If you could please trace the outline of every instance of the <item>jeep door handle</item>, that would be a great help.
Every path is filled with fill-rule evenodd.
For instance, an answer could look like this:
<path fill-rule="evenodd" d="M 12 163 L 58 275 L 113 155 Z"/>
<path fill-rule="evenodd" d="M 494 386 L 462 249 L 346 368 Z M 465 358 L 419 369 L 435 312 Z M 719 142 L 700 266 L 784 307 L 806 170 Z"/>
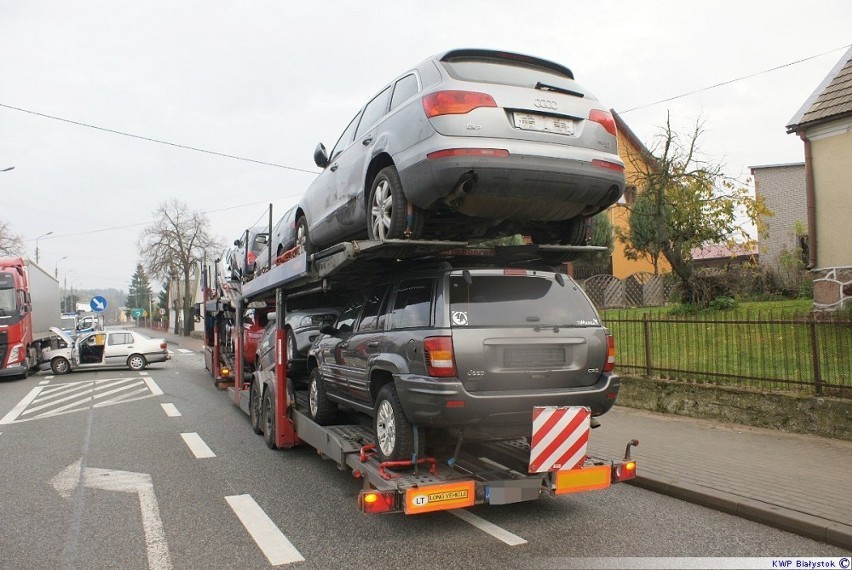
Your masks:
<path fill-rule="evenodd" d="M 363 146 L 367 146 L 371 144 L 373 142 L 373 138 L 374 137 L 370 136 L 361 141 Z"/>
<path fill-rule="evenodd" d="M 370 341 L 372 342 L 368 342 L 367 345 L 370 348 L 378 348 L 380 344 L 378 341 Z"/>
<path fill-rule="evenodd" d="M 338 345 L 340 349 L 345 349 L 349 347 L 349 343 L 347 342 L 343 342 Z"/>
<path fill-rule="evenodd" d="M 338 165 L 339 164 L 335 163 L 331 165 L 330 169 L 333 173 L 334 172 L 338 169 Z"/>

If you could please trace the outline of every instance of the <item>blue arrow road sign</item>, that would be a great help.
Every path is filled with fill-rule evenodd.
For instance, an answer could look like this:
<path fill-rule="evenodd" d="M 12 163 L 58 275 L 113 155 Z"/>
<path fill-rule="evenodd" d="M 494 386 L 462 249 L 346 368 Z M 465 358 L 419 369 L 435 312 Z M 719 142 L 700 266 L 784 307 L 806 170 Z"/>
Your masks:
<path fill-rule="evenodd" d="M 107 305 L 107 300 L 102 296 L 94 296 L 90 301 L 90 306 L 93 311 L 98 312 L 102 312 L 106 309 Z"/>

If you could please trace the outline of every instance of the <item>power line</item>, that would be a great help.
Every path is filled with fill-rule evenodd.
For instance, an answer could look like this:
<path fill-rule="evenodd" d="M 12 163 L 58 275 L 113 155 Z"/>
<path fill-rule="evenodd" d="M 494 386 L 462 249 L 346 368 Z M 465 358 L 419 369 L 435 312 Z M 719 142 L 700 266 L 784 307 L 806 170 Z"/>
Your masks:
<path fill-rule="evenodd" d="M 761 71 L 729 80 L 692 91 L 650 103 L 631 108 L 624 111 L 619 111 L 619 114 L 624 114 L 641 109 L 682 98 L 747 79 L 788 67 L 814 59 L 840 50 L 849 48 L 852 44 L 847 45 L 832 49 L 825 52 L 780 65 Z"/>
<path fill-rule="evenodd" d="M 285 169 L 316 175 L 317 172 L 299 168 L 223 153 L 200 148 L 148 137 L 104 127 L 94 125 L 60 117 L 5 104 L 0 103 L 0 107 L 71 124 L 110 133 L 146 141 L 217 156 Z"/>

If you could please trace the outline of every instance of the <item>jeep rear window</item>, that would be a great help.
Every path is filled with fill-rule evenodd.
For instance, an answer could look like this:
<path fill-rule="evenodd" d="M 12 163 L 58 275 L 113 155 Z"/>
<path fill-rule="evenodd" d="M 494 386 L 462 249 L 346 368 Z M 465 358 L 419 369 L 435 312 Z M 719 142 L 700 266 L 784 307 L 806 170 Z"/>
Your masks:
<path fill-rule="evenodd" d="M 575 284 L 567 279 L 563 287 L 550 277 L 507 275 L 472 275 L 470 286 L 462 276 L 450 276 L 450 305 L 452 326 L 598 326 L 599 318 L 593 306 Z"/>
<path fill-rule="evenodd" d="M 585 98 L 594 99 L 594 97 L 584 89 L 575 81 L 563 73 L 530 62 L 516 61 L 482 57 L 455 57 L 441 62 L 444 67 L 452 78 L 463 81 L 509 85 L 534 89 L 539 83 L 570 92 L 582 94 Z"/>

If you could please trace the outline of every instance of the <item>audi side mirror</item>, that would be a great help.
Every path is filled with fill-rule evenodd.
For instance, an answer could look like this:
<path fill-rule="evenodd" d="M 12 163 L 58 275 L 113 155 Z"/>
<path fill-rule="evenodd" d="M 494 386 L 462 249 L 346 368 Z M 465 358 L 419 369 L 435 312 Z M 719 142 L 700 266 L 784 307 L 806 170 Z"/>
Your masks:
<path fill-rule="evenodd" d="M 313 157 L 316 165 L 321 168 L 325 168 L 329 163 L 329 161 L 326 149 L 322 143 L 318 143 L 317 147 L 315 149 Z"/>

